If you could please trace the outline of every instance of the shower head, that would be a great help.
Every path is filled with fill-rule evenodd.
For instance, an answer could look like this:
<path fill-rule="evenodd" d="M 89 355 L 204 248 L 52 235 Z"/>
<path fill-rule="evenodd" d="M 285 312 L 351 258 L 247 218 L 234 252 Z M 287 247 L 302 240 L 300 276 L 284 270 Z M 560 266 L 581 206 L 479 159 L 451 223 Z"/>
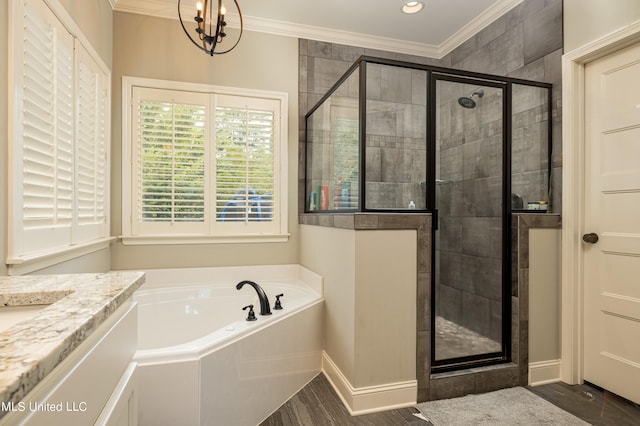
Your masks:
<path fill-rule="evenodd" d="M 476 107 L 476 103 L 473 99 L 473 97 L 477 95 L 479 99 L 480 98 L 481 98 L 485 95 L 483 90 L 478 90 L 469 96 L 463 97 L 458 98 L 458 102 L 462 107 L 471 109 Z"/>

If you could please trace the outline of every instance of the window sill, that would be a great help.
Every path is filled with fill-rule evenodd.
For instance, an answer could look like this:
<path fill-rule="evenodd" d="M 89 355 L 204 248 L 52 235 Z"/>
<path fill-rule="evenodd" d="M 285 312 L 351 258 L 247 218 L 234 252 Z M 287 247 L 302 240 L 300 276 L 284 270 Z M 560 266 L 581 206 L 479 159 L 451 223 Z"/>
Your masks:
<path fill-rule="evenodd" d="M 116 237 L 107 237 L 70 246 L 50 250 L 13 258 L 7 258 L 6 263 L 8 267 L 8 274 L 13 276 L 26 274 L 70 260 L 103 249 L 108 248 L 110 243 Z"/>
<path fill-rule="evenodd" d="M 154 236 L 121 236 L 119 237 L 123 245 L 178 245 L 201 244 L 233 244 L 256 243 L 283 243 L 289 240 L 289 234 L 265 235 L 251 235 L 241 236 L 237 235 L 223 236 L 204 236 L 184 235 L 166 236 L 168 235 Z"/>

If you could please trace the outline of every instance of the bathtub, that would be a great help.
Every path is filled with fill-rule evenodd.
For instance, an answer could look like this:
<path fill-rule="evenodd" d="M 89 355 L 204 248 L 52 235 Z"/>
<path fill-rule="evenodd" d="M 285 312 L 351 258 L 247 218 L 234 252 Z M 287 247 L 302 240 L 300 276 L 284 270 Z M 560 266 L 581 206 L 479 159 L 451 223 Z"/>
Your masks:
<path fill-rule="evenodd" d="M 147 270 L 147 283 L 133 295 L 138 304 L 138 347 L 134 359 L 137 364 L 139 425 L 257 425 L 318 374 L 321 367 L 322 335 L 322 283 L 320 277 L 298 265 L 229 268 L 204 268 Z M 248 285 L 237 291 L 234 285 L 245 279 L 255 281 L 265 290 L 272 308 L 272 316 L 261 316 L 257 292 Z M 253 303 L 257 321 L 246 321 L 248 311 L 241 308 Z M 274 310 L 275 294 L 282 294 L 282 310 Z"/>

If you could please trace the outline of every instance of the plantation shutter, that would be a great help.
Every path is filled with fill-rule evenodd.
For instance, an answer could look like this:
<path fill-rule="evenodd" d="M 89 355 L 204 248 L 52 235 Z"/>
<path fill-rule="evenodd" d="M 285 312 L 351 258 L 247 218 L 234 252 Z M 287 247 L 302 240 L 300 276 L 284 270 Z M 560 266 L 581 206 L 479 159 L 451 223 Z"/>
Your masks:
<path fill-rule="evenodd" d="M 215 171 L 216 187 L 216 222 L 268 223 L 274 221 L 273 207 L 276 182 L 274 178 L 275 164 L 275 125 L 277 108 L 273 101 L 218 95 L 216 104 L 215 119 L 216 143 L 216 167 Z"/>
<path fill-rule="evenodd" d="M 27 272 L 104 247 L 108 239 L 109 162 L 108 158 L 110 119 L 110 72 L 96 53 L 82 46 L 91 46 L 82 37 L 65 15 L 57 18 L 55 4 L 40 0 L 16 0 L 11 2 L 11 30 L 9 36 L 14 40 L 9 61 L 12 79 L 9 104 L 10 145 L 8 163 L 11 171 L 9 175 L 9 215 L 7 263 L 12 271 Z"/>
<path fill-rule="evenodd" d="M 227 242 L 261 240 L 275 236 L 281 238 L 286 225 L 286 217 L 281 210 L 287 199 L 282 196 L 281 163 L 282 144 L 286 147 L 286 138 L 281 138 L 283 125 L 280 118 L 283 99 L 276 97 L 255 97 L 255 91 L 235 95 L 215 93 L 215 88 L 165 82 L 170 87 L 161 88 L 146 79 L 140 79 L 140 85 L 128 84 L 125 78 L 124 102 L 130 106 L 130 119 L 125 116 L 125 127 L 130 120 L 131 143 L 124 139 L 125 155 L 130 153 L 131 165 L 123 164 L 124 184 L 132 189 L 123 205 L 123 234 L 143 244 L 165 243 L 182 239 L 185 243 L 211 241 Z"/>
<path fill-rule="evenodd" d="M 208 95 L 157 89 L 134 88 L 134 101 L 137 109 L 136 114 L 135 138 L 138 142 L 135 169 L 137 184 L 134 196 L 136 221 L 138 232 L 165 233 L 168 225 L 172 228 L 172 232 L 193 233 L 203 232 L 206 228 L 207 200 L 205 167 L 207 155 L 205 142 L 208 105 Z"/>
<path fill-rule="evenodd" d="M 22 193 L 17 214 L 22 218 L 19 237 L 19 252 L 28 253 L 63 245 L 70 241 L 73 211 L 73 38 L 57 20 L 50 10 L 40 1 L 25 1 L 24 6 L 22 50 L 16 54 L 22 58 L 23 80 L 17 96 L 23 100 L 18 115 L 17 130 L 22 137 L 22 145 L 15 150 L 22 169 L 21 176 L 16 176 L 21 183 Z"/>
<path fill-rule="evenodd" d="M 77 98 L 76 121 L 76 175 L 77 231 L 74 239 L 82 240 L 96 238 L 102 235 L 106 221 L 107 160 L 106 145 L 106 136 L 108 132 L 106 127 L 108 99 L 105 76 L 80 43 L 76 42 L 77 71 L 76 100 Z"/>

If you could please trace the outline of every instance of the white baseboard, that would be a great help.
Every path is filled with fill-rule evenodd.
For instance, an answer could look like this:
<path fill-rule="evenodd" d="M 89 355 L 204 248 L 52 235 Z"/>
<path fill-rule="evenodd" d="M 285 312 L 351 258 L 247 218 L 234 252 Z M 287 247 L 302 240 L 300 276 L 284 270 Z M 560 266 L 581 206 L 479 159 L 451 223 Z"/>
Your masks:
<path fill-rule="evenodd" d="M 551 360 L 549 361 L 533 362 L 529 364 L 529 378 L 528 382 L 530 386 L 534 386 L 557 382 L 560 382 L 560 366 L 561 360 Z"/>
<path fill-rule="evenodd" d="M 412 406 L 416 404 L 417 398 L 417 380 L 385 384 L 358 388 L 354 388 L 326 352 L 323 351 L 322 358 L 322 371 L 337 393 L 347 409 L 352 416 Z"/>

